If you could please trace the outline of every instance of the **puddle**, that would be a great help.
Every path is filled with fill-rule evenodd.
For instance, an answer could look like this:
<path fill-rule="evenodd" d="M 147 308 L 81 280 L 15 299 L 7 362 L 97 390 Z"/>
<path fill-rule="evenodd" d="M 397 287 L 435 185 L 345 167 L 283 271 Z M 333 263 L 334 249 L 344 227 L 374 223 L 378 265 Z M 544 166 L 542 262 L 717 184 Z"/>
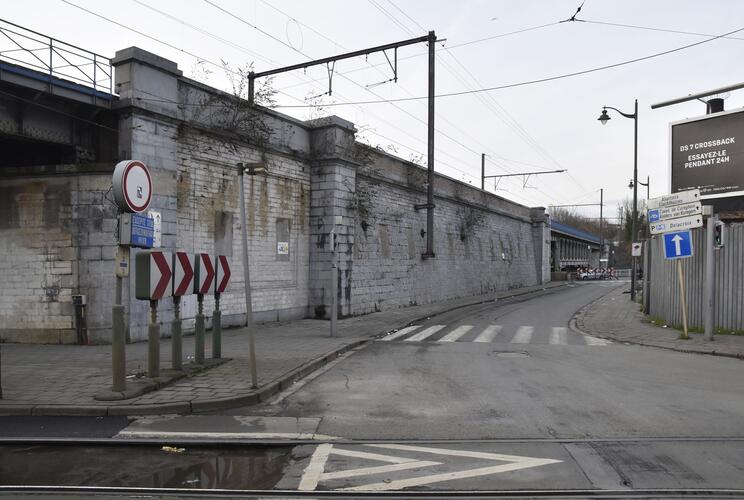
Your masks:
<path fill-rule="evenodd" d="M 231 489 L 271 489 L 278 483 L 289 460 L 291 447 L 259 448 L 218 448 L 186 447 L 183 451 L 176 453 L 161 450 L 161 446 L 0 446 L 0 485 L 72 485 L 126 487 L 214 488 Z"/>

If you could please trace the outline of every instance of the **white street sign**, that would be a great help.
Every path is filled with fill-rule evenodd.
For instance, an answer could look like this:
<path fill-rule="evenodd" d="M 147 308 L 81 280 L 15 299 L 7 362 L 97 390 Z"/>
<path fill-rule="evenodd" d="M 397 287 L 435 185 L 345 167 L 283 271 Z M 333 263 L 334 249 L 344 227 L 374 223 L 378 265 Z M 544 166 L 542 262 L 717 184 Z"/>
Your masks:
<path fill-rule="evenodd" d="M 656 223 L 650 223 L 650 232 L 653 234 L 658 234 L 697 228 L 703 226 L 703 219 L 702 215 L 694 215 L 696 216 L 683 217 L 661 221 Z"/>
<path fill-rule="evenodd" d="M 640 257 L 642 254 L 642 243 L 638 242 L 633 242 L 632 245 L 632 250 L 631 255 L 634 257 Z"/>
<path fill-rule="evenodd" d="M 153 210 L 149 210 L 148 215 L 153 221 L 153 248 L 160 248 L 162 245 L 162 216 L 160 212 Z"/>
<path fill-rule="evenodd" d="M 126 160 L 120 162 L 116 165 L 112 179 L 113 191 L 116 204 L 123 212 L 133 212 L 137 213 L 145 211 L 151 202 L 153 188 L 151 176 L 148 169 L 144 163 L 136 160 Z"/>
<path fill-rule="evenodd" d="M 650 209 L 648 211 L 648 222 L 653 223 L 675 218 L 684 217 L 702 214 L 702 207 L 701 202 L 697 202 L 687 203 L 664 208 Z"/>
<path fill-rule="evenodd" d="M 693 189 L 655 198 L 649 199 L 647 205 L 648 209 L 664 208 L 682 204 L 695 202 L 700 200 L 700 189 Z"/>
<path fill-rule="evenodd" d="M 395 479 L 387 479 L 351 486 L 345 481 L 346 486 L 337 488 L 342 491 L 385 491 L 398 490 L 448 481 L 461 480 L 542 466 L 561 462 L 560 460 L 455 449 L 450 449 L 399 444 L 369 444 L 364 446 L 370 451 L 340 448 L 333 444 L 320 444 L 315 450 L 302 476 L 298 490 L 303 491 L 314 491 L 320 482 L 325 482 L 327 486 L 329 481 L 357 477 L 372 476 L 383 473 L 389 474 L 411 469 L 435 468 L 433 473 L 421 475 L 420 471 L 414 472 L 412 476 Z M 337 455 L 346 460 L 355 459 L 368 460 L 385 464 L 366 467 L 352 466 L 346 469 L 326 472 L 326 465 L 331 455 Z M 449 471 L 450 463 L 455 457 L 461 458 L 500 462 L 498 465 L 491 464 L 475 468 L 452 467 Z M 435 455 L 436 461 L 411 458 L 410 454 Z M 379 453 L 380 449 L 401 451 L 404 456 Z"/>

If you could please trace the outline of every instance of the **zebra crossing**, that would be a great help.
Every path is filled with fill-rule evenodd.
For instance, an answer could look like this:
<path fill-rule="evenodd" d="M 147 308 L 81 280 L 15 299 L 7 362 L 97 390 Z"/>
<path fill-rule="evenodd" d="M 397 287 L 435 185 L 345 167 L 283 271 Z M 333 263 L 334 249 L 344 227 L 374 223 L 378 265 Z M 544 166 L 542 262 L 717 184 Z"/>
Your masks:
<path fill-rule="evenodd" d="M 421 325 L 411 325 L 379 339 L 377 341 L 388 342 L 392 341 L 411 342 L 430 342 L 444 344 L 459 342 L 487 343 L 504 342 L 515 344 L 581 345 L 592 346 L 605 346 L 613 343 L 607 340 L 586 335 L 571 334 L 569 339 L 569 333 L 567 327 L 552 327 L 546 332 L 536 330 L 534 326 L 524 325 L 515 328 L 506 328 L 502 325 L 493 324 L 479 327 L 472 325 L 459 325 L 451 327 L 441 324 L 425 326 Z"/>

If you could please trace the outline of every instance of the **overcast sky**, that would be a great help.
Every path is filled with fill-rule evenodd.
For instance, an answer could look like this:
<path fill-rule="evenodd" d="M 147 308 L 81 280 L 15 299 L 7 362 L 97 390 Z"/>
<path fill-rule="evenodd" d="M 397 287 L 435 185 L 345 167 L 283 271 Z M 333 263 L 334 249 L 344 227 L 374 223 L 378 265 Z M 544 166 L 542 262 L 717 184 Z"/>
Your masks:
<path fill-rule="evenodd" d="M 512 1 L 322 0 L 308 1 L 280 0 L 120 0 L 115 2 L 68 0 L 208 61 L 197 65 L 194 57 L 82 11 L 61 0 L 2 1 L 2 18 L 107 56 L 132 44 L 177 62 L 184 74 L 224 89 L 228 84 L 223 71 L 209 63 L 224 60 L 235 68 L 253 62 L 257 71 L 420 36 L 430 29 L 445 43 L 437 45 L 436 88 L 438 94 L 518 83 L 605 66 L 681 47 L 744 27 L 744 2 L 733 0 L 614 1 L 587 0 L 577 18 L 592 22 L 556 22 L 573 16 L 579 0 Z M 436 171 L 480 186 L 480 153 L 487 154 L 487 175 L 568 168 L 568 173 L 531 177 L 524 188 L 521 177 L 501 180 L 497 194 L 530 206 L 599 202 L 598 189 L 605 188 L 606 214 L 615 215 L 615 205 L 631 193 L 627 186 L 633 170 L 633 121 L 611 112 L 612 120 L 604 127 L 597 120 L 603 104 L 632 113 L 634 98 L 639 100 L 639 178 L 651 177 L 651 197 L 669 193 L 668 123 L 704 114 L 704 103 L 692 102 L 652 111 L 651 103 L 744 81 L 740 68 L 744 53 L 744 31 L 659 57 L 575 77 L 493 91 L 436 99 Z M 393 77 L 382 53 L 336 63 L 332 95 L 310 100 L 314 103 L 337 103 L 426 96 L 427 86 L 426 46 L 419 44 L 398 49 L 398 82 L 366 87 Z M 407 159 L 422 157 L 425 166 L 427 106 L 425 100 L 341 106 L 323 109 L 280 107 L 280 111 L 304 119 L 321 113 L 338 115 L 357 124 L 362 138 L 370 144 L 394 147 L 397 155 Z M 323 66 L 276 77 L 273 82 L 279 107 L 308 104 L 307 98 L 327 91 L 327 70 Z M 732 93 L 726 100 L 726 110 L 744 106 L 744 90 Z M 580 213 L 598 217 L 598 207 L 586 207 Z M 613 26 L 596 22 L 641 26 L 658 30 Z M 531 30 L 487 40 L 482 39 L 536 27 Z M 664 32 L 657 29 L 697 33 L 711 36 Z"/>

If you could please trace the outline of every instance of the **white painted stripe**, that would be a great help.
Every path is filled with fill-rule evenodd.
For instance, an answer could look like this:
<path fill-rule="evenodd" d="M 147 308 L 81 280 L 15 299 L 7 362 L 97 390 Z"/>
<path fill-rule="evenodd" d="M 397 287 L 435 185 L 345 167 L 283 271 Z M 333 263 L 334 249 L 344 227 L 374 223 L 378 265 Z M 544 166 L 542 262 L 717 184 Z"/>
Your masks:
<path fill-rule="evenodd" d="M 559 345 L 567 345 L 567 327 L 553 327 L 552 330 L 549 341 L 550 344 Z"/>
<path fill-rule="evenodd" d="M 474 342 L 492 342 L 493 338 L 502 330 L 502 325 L 488 325 L 474 340 Z"/>
<path fill-rule="evenodd" d="M 332 448 L 333 444 L 321 444 L 315 450 L 308 465 L 305 469 L 297 490 L 306 491 L 311 491 L 315 490 L 319 482 Z"/>
<path fill-rule="evenodd" d="M 511 341 L 511 343 L 521 344 L 525 344 L 530 343 L 534 329 L 534 327 L 528 326 L 520 326 L 517 330 L 515 335 Z"/>
<path fill-rule="evenodd" d="M 370 460 L 374 460 L 386 462 L 394 464 L 409 463 L 407 462 L 415 461 L 415 459 L 403 457 L 399 457 L 368 452 L 344 449 L 334 447 L 333 454 Z"/>
<path fill-rule="evenodd" d="M 446 327 L 446 325 L 433 325 L 410 337 L 404 340 L 411 342 L 416 341 L 420 341 L 425 339 L 436 333 L 442 329 Z"/>
<path fill-rule="evenodd" d="M 475 328 L 471 325 L 462 325 L 457 328 L 440 339 L 439 338 L 439 342 L 454 342 L 464 335 L 472 329 Z"/>
<path fill-rule="evenodd" d="M 382 341 L 389 341 L 394 340 L 405 335 L 414 331 L 421 327 L 421 325 L 413 325 L 404 328 L 392 334 L 380 339 Z"/>
<path fill-rule="evenodd" d="M 416 460 L 398 464 L 360 468 L 356 469 L 352 469 L 322 474 L 320 479 L 321 481 L 336 479 L 369 475 L 426 467 L 443 464 L 441 462 L 427 461 L 421 461 Z"/>
<path fill-rule="evenodd" d="M 411 445 L 397 444 L 367 444 L 366 446 L 377 448 L 390 449 L 404 451 L 426 453 L 438 455 L 475 458 L 482 459 L 500 461 L 523 461 L 533 459 L 530 457 L 502 454 L 465 450 L 438 448 Z"/>
<path fill-rule="evenodd" d="M 151 438 L 156 439 L 160 438 L 167 439 L 173 438 L 190 439 L 301 439 L 308 440 L 315 439 L 319 440 L 336 439 L 335 437 L 312 433 L 292 433 L 270 432 L 265 433 L 255 432 L 230 432 L 170 431 L 144 430 L 121 430 L 114 438 Z"/>
<path fill-rule="evenodd" d="M 611 341 L 610 341 L 596 337 L 586 335 L 585 334 L 584 339 L 587 345 L 594 346 L 605 346 L 611 344 Z"/>

